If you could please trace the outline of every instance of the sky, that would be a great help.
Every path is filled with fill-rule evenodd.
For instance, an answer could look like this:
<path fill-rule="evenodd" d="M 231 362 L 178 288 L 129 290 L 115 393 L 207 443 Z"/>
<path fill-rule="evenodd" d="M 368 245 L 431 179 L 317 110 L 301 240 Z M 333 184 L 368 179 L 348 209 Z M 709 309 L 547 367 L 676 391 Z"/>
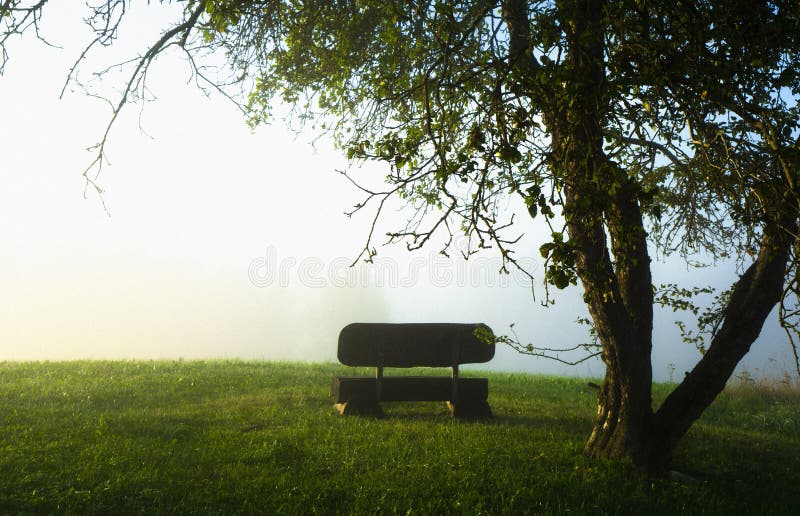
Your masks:
<path fill-rule="evenodd" d="M 100 138 L 111 113 L 106 103 L 78 92 L 59 93 L 70 66 L 89 39 L 79 13 L 60 3 L 47 13 L 42 28 L 56 49 L 29 38 L 13 43 L 6 73 L 0 81 L 0 360 L 125 359 L 245 359 L 335 361 L 337 332 L 349 322 L 486 322 L 498 333 L 507 333 L 512 323 L 521 341 L 539 346 L 567 346 L 587 341 L 587 331 L 574 320 L 586 316 L 578 288 L 559 293 L 555 306 L 541 307 L 542 285 L 531 286 L 520 274 L 500 275 L 498 257 L 489 251 L 472 260 L 444 259 L 435 246 L 409 254 L 403 246 L 379 247 L 377 264 L 349 267 L 364 245 L 371 218 L 368 212 L 349 218 L 343 213 L 362 200 L 358 191 L 338 172 L 349 166 L 330 141 L 309 132 L 292 133 L 281 120 L 251 132 L 240 113 L 221 96 L 206 97 L 189 82 L 188 66 L 176 53 L 160 57 L 149 74 L 154 101 L 125 109 L 111 132 L 107 152 L 110 162 L 98 178 L 107 212 L 95 191 L 87 191 L 81 174 L 94 157 L 87 149 Z M 679 379 L 700 356 L 695 348 L 681 342 L 670 312 L 657 312 L 655 324 L 654 373 L 657 380 Z M 773 317 L 741 367 L 756 375 L 778 376 L 792 371 L 790 350 Z M 150 12 L 134 12 L 117 45 L 81 69 L 85 79 L 93 69 L 131 56 L 159 30 L 159 18 Z M 522 356 L 501 346 L 492 362 L 479 368 L 598 377 L 604 372 L 598 359 L 571 368 L 546 359 Z M 678 260 L 654 263 L 655 282 L 726 286 L 736 277 L 731 264 L 700 270 L 689 269 Z M 520 250 L 539 282 L 543 274 L 536 228 L 519 216 Z M 350 170 L 355 177 L 375 185 L 387 172 L 378 165 Z M 379 230 L 395 229 L 409 214 L 395 205 L 389 209 Z M 112 79 L 96 87 L 109 92 L 120 85 Z M 522 208 L 509 200 L 508 213 Z"/>

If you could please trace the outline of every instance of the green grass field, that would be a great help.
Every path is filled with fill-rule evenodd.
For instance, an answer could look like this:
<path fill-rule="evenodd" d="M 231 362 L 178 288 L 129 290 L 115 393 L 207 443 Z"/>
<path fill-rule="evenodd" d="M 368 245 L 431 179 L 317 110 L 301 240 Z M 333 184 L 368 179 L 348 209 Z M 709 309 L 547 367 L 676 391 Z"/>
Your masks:
<path fill-rule="evenodd" d="M 620 464 L 588 462 L 580 454 L 592 424 L 595 394 L 585 380 L 490 373 L 490 402 L 496 417 L 490 422 L 463 422 L 450 419 L 444 403 L 386 404 L 387 419 L 345 418 L 335 414 L 328 396 L 331 375 L 353 372 L 342 366 L 251 362 L 158 362 L 0 363 L 0 513 L 212 513 L 311 514 L 315 513 L 508 514 L 572 512 L 578 514 L 800 514 L 800 394 L 797 388 L 739 387 L 723 394 L 692 429 L 676 453 L 674 468 L 697 479 L 695 484 L 647 478 Z M 655 396 L 664 396 L 669 386 L 658 385 Z"/>

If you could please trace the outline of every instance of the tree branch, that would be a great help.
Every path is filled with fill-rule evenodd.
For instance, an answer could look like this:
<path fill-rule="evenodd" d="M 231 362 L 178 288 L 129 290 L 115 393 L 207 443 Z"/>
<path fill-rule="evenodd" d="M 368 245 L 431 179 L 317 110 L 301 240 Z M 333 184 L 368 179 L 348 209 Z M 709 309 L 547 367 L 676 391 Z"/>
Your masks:
<path fill-rule="evenodd" d="M 797 239 L 791 234 L 797 231 L 798 205 L 788 194 L 781 202 L 774 220 L 767 223 L 763 231 L 760 250 L 757 257 L 735 284 L 731 293 L 722 324 L 703 357 L 684 379 L 669 395 L 655 414 L 655 426 L 670 446 L 674 445 L 685 433 L 694 421 L 724 388 L 736 366 L 758 336 L 769 313 L 782 296 L 785 273 L 791 247 Z M 794 229 L 790 234 L 784 228 Z"/>
<path fill-rule="evenodd" d="M 102 199 L 103 191 L 96 182 L 106 160 L 105 147 L 111 130 L 123 107 L 128 103 L 130 95 L 143 84 L 148 69 L 153 60 L 168 47 L 185 41 L 190 31 L 194 28 L 205 9 L 206 0 L 200 0 L 186 20 L 163 33 L 161 37 L 140 57 L 124 88 L 118 101 L 112 109 L 112 115 L 99 142 L 88 149 L 96 151 L 96 157 L 83 172 L 87 187 L 92 186 Z M 103 40 L 96 38 L 89 46 Z M 89 175 L 92 170 L 96 170 L 93 177 Z M 111 25 L 115 32 L 118 25 Z M 181 36 L 177 42 L 173 40 L 177 36 Z M 79 59 L 83 59 L 85 52 Z"/>

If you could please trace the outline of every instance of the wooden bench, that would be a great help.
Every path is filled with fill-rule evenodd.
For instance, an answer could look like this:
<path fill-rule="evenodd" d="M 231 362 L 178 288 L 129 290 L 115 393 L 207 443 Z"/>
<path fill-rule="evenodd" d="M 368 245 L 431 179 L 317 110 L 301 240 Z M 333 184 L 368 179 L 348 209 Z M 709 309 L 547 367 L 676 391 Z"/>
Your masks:
<path fill-rule="evenodd" d="M 429 323 L 403 324 L 353 323 L 342 329 L 339 336 L 337 357 L 342 364 L 357 367 L 376 367 L 376 377 L 355 377 L 333 376 L 331 391 L 336 409 L 343 415 L 355 414 L 383 416 L 379 402 L 398 401 L 446 401 L 453 416 L 463 418 L 491 418 L 492 414 L 488 402 L 488 378 L 459 378 L 459 365 L 469 363 L 486 363 L 494 357 L 495 348 L 474 335 L 477 327 L 492 332 L 487 326 L 476 324 Z M 414 376 L 384 376 L 384 367 L 400 368 L 421 367 L 451 367 L 453 373 L 448 377 Z"/>

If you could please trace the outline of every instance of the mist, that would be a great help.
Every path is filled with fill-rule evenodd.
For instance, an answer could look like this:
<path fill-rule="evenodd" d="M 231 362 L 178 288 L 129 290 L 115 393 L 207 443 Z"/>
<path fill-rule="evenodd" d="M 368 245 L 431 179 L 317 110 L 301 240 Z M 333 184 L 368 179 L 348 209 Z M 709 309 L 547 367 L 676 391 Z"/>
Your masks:
<path fill-rule="evenodd" d="M 278 117 L 273 126 L 250 131 L 239 113 L 222 99 L 206 97 L 186 83 L 185 68 L 178 57 L 160 59 L 150 72 L 155 101 L 123 112 L 111 133 L 107 149 L 111 162 L 97 179 L 105 191 L 102 198 L 86 187 L 81 173 L 94 157 L 84 149 L 96 142 L 110 116 L 102 101 L 73 93 L 58 102 L 58 94 L 73 56 L 33 41 L 19 46 L 0 86 L 0 140 L 4 145 L 0 170 L 0 360 L 145 359 L 215 359 L 335 361 L 338 331 L 350 322 L 485 322 L 501 335 L 514 330 L 522 343 L 545 347 L 567 347 L 589 341 L 587 329 L 574 321 L 586 315 L 579 286 L 557 294 L 555 305 L 543 308 L 542 262 L 536 258 L 543 235 L 520 215 L 518 255 L 538 284 L 513 270 L 504 276 L 495 250 L 483 251 L 466 263 L 454 251 L 449 259 L 439 254 L 441 240 L 411 254 L 402 246 L 382 247 L 387 229 L 397 229 L 410 214 L 399 205 L 389 205 L 375 232 L 376 263 L 351 266 L 365 245 L 372 221 L 372 205 L 350 218 L 343 214 L 364 199 L 338 171 L 349 166 L 329 141 L 309 131 L 292 134 Z M 700 356 L 695 347 L 681 342 L 671 311 L 658 311 L 655 322 L 654 373 L 657 380 L 680 379 Z M 781 375 L 792 370 L 791 351 L 773 317 L 741 367 L 757 375 Z M 598 377 L 605 371 L 597 358 L 572 367 L 554 361 L 524 356 L 500 346 L 493 361 L 479 368 Z M 654 281 L 727 288 L 737 273 L 731 263 L 704 270 L 689 269 L 678 259 L 654 262 Z M 373 165 L 350 171 L 357 179 L 379 186 L 387 171 Z M 508 201 L 507 214 L 525 208 Z M 455 251 L 467 243 L 455 241 Z"/>

